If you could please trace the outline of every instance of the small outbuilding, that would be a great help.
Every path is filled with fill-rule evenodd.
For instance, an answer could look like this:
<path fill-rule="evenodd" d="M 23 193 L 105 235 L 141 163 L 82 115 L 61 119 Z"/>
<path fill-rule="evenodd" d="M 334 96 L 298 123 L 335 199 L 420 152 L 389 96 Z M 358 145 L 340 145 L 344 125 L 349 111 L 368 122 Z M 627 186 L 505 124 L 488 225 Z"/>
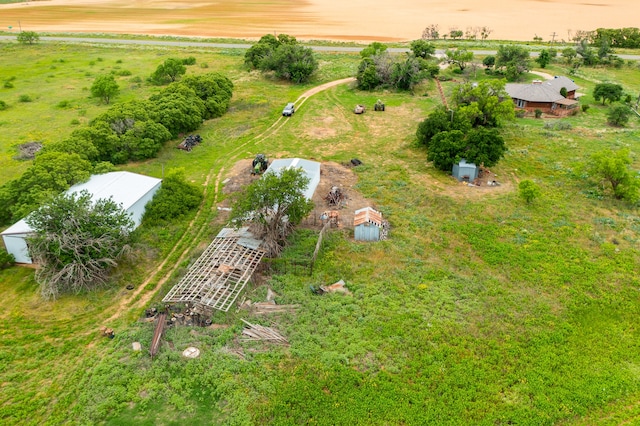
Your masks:
<path fill-rule="evenodd" d="M 478 170 L 477 166 L 473 163 L 467 163 L 466 159 L 462 159 L 459 163 L 453 165 L 452 172 L 453 176 L 459 181 L 464 181 L 473 182 L 478 176 Z"/>
<path fill-rule="evenodd" d="M 383 224 L 382 214 L 370 207 L 366 207 L 355 211 L 354 218 L 354 238 L 358 241 L 378 241 L 381 239 Z"/>
<path fill-rule="evenodd" d="M 161 184 L 161 179 L 123 171 L 92 175 L 87 182 L 75 185 L 67 190 L 66 194 L 78 193 L 85 190 L 91 194 L 93 200 L 106 199 L 110 198 L 127 212 L 137 227 L 140 225 L 146 204 L 152 199 Z M 33 263 L 28 251 L 26 239 L 32 231 L 31 227 L 26 223 L 25 219 L 22 219 L 1 233 L 6 250 L 13 255 L 17 263 L 29 264 Z"/>

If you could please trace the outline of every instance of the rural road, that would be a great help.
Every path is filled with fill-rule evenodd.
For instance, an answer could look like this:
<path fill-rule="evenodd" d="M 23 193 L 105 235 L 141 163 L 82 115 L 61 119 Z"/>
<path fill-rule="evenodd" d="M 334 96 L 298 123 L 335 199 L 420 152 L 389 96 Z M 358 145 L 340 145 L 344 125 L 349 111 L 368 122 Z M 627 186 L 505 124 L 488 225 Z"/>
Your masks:
<path fill-rule="evenodd" d="M 235 49 L 247 49 L 251 47 L 252 43 L 219 43 L 188 41 L 145 40 L 121 39 L 97 38 L 44 36 L 39 39 L 44 42 L 50 41 L 55 42 L 82 43 L 107 44 L 130 45 L 166 46 L 185 47 L 224 48 Z M 312 50 L 320 52 L 359 52 L 363 49 L 359 47 L 335 46 L 309 46 Z M 474 54 L 479 55 L 493 55 L 497 53 L 496 50 L 473 50 Z M 640 55 L 636 55 L 620 54 L 619 57 L 626 60 L 640 60 Z M 401 53 L 408 52 L 409 48 L 387 48 L 390 53 Z M 0 36 L 0 41 L 11 41 L 17 38 L 14 36 Z M 436 55 L 440 56 L 444 54 L 444 50 L 436 50 Z M 532 57 L 536 57 L 539 52 L 534 51 L 530 52 Z"/>

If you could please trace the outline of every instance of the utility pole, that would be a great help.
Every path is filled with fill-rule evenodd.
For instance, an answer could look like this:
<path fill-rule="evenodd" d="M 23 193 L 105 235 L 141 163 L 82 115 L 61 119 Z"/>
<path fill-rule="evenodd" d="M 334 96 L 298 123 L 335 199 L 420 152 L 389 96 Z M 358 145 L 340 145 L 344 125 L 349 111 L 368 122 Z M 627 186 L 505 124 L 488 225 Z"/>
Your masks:
<path fill-rule="evenodd" d="M 555 32 L 551 34 L 552 40 L 551 38 L 551 43 L 553 44 L 555 40 L 555 38 L 557 35 L 555 31 L 553 31 Z"/>

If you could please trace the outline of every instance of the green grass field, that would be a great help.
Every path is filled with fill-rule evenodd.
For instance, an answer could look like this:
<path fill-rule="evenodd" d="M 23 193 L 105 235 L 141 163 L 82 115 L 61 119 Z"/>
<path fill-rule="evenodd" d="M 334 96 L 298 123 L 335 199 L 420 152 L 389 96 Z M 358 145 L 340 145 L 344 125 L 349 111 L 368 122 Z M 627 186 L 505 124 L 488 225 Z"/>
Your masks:
<path fill-rule="evenodd" d="M 321 68 L 314 81 L 304 86 L 291 86 L 242 69 L 242 50 L 128 48 L 45 44 L 28 47 L 0 43 L 2 77 L 14 87 L 0 87 L 0 96 L 10 107 L 0 113 L 0 184 L 19 175 L 29 164 L 14 160 L 17 145 L 29 141 L 56 142 L 107 108 L 89 97 L 88 88 L 97 74 L 128 69 L 132 75 L 118 77 L 122 92 L 114 103 L 147 96 L 160 88 L 146 85 L 145 79 L 166 57 L 197 57 L 188 73 L 222 71 L 235 82 L 230 113 L 204 124 L 200 132 L 205 142 L 188 154 L 169 144 L 155 160 L 127 165 L 126 169 L 160 177 L 164 168 L 184 167 L 190 180 L 203 185 L 208 175 L 230 170 L 237 160 L 265 151 L 272 158 L 294 156 L 341 162 L 357 156 L 365 164 L 357 169 L 357 188 L 381 210 L 392 226 L 389 240 L 373 244 L 355 243 L 347 230 L 330 232 L 311 277 L 302 270 L 273 275 L 268 282 L 282 304 L 299 304 L 296 312 L 265 318 L 234 311 L 213 316 L 218 328 L 170 328 L 157 358 L 130 350 L 134 340 L 148 348 L 154 325 L 138 320 L 144 312 L 134 304 L 119 305 L 127 295 L 126 284 L 145 285 L 140 297 L 150 294 L 157 283 L 162 287 L 150 303 L 157 303 L 221 226 L 211 189 L 192 229 L 184 222 L 165 228 L 140 228 L 134 257 L 116 271 L 111 289 L 47 302 L 40 300 L 32 269 L 16 268 L 0 271 L 0 385 L 0 423 L 12 425 L 47 424 L 176 425 L 182 424 L 367 425 L 425 424 L 538 425 L 635 424 L 640 418 L 640 353 L 638 349 L 640 215 L 636 208 L 614 200 L 585 178 L 584 165 L 591 152 L 628 146 L 634 155 L 634 168 L 640 168 L 640 120 L 634 117 L 625 129 L 607 127 L 604 107 L 594 104 L 590 94 L 596 81 L 617 81 L 630 92 L 640 84 L 637 68 L 610 70 L 581 68 L 575 78 L 591 107 L 587 113 L 564 119 L 573 129 L 561 131 L 545 129 L 545 120 L 521 119 L 503 129 L 509 152 L 493 170 L 503 185 L 494 193 L 461 186 L 426 162 L 426 152 L 415 144 L 415 126 L 440 102 L 434 85 L 426 82 L 412 94 L 381 92 L 363 93 L 340 85 L 309 98 L 284 127 L 257 144 L 251 142 L 279 117 L 282 106 L 313 86 L 355 74 L 358 55 L 320 55 Z M 272 321 L 291 343 L 286 347 L 238 342 L 242 318 L 268 326 Z M 295 234 L 283 258 L 293 261 L 314 251 L 317 235 L 303 229 Z M 353 296 L 314 296 L 308 288 L 344 279 Z M 517 182 L 531 178 L 542 188 L 542 196 L 529 206 L 517 196 Z M 388 105 L 386 113 L 354 115 L 351 110 L 356 103 L 372 104 L 380 97 Z M 121 308 L 121 316 L 108 324 L 117 331 L 113 340 L 98 337 L 98 328 Z M 180 352 L 191 344 L 201 349 L 201 358 L 185 361 Z M 265 298 L 266 286 L 249 287 L 247 297 L 255 301 Z M 553 65 L 547 73 L 564 74 L 562 65 Z M 446 82 L 444 91 L 451 92 L 457 83 Z M 18 102 L 22 94 L 30 95 L 32 102 Z"/>

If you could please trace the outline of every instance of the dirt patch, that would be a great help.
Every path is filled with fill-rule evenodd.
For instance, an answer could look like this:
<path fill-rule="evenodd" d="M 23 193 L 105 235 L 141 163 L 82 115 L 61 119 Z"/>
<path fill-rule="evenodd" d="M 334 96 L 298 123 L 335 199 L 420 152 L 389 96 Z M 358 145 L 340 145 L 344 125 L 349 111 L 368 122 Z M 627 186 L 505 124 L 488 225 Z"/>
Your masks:
<path fill-rule="evenodd" d="M 302 226 L 318 229 L 322 227 L 322 222 L 319 218 L 322 213 L 329 210 L 337 210 L 339 214 L 338 228 L 352 229 L 355 210 L 369 206 L 376 208 L 374 203 L 362 196 L 356 188 L 357 176 L 350 166 L 340 164 L 333 162 L 321 162 L 321 169 L 320 181 L 312 199 L 315 205 L 312 216 L 304 222 Z M 222 192 L 228 195 L 238 191 L 260 177 L 251 174 L 251 159 L 244 159 L 235 163 L 226 175 Z M 344 200 L 340 207 L 333 207 L 324 199 L 335 185 L 344 195 Z M 230 206 L 230 196 L 223 202 L 218 206 L 224 209 Z"/>

